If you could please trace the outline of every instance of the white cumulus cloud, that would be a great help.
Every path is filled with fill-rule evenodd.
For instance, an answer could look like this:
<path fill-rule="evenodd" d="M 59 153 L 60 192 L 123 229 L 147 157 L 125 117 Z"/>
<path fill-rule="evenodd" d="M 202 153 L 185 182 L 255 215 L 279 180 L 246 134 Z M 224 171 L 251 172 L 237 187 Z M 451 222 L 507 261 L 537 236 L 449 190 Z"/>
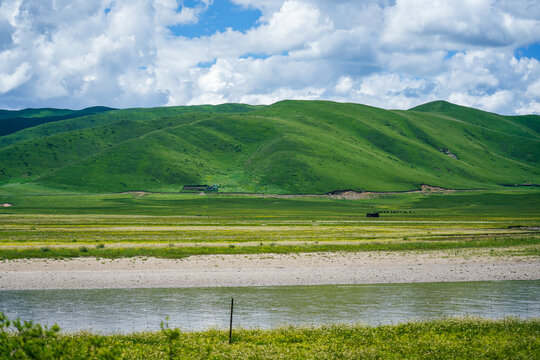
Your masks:
<path fill-rule="evenodd" d="M 234 20 L 227 29 L 195 38 L 184 36 L 182 31 L 173 31 L 173 27 L 186 26 L 197 27 L 200 20 L 218 2 L 207 0 L 185 2 L 180 0 L 3 0 L 0 5 L 0 108 L 16 108 L 48 106 L 79 108 L 96 105 L 124 107 L 234 102 L 269 103 L 284 99 L 323 99 L 358 102 L 389 108 L 406 108 L 439 98 L 506 114 L 540 113 L 540 64 L 536 58 L 515 56 L 518 48 L 540 42 L 540 5 L 534 0 L 364 0 L 230 0 L 240 16 L 243 9 L 260 11 L 261 17 L 247 30 L 235 30 Z"/>

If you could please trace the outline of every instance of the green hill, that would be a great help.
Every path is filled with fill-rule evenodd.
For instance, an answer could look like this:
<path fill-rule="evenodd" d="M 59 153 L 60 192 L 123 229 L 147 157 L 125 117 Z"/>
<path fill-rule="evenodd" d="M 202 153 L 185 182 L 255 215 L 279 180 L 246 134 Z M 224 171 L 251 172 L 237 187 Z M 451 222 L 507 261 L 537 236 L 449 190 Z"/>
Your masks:
<path fill-rule="evenodd" d="M 0 187 L 24 183 L 59 190 L 94 192 L 115 192 L 135 190 L 162 191 L 179 191 L 185 184 L 220 184 L 220 191 L 233 192 L 288 193 L 323 193 L 344 189 L 382 191 L 402 191 L 416 189 L 422 184 L 450 188 L 495 188 L 504 184 L 540 184 L 539 151 L 540 147 L 539 116 L 503 116 L 439 101 L 422 105 L 407 111 L 392 111 L 356 104 L 319 101 L 282 101 L 266 107 L 237 104 L 116 110 L 32 126 L 0 138 Z"/>

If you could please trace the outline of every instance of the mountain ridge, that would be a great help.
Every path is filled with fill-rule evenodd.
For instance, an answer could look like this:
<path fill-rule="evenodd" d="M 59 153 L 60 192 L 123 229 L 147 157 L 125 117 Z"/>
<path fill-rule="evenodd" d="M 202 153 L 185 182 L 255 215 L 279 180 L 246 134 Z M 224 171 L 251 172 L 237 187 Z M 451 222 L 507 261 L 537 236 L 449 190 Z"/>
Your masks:
<path fill-rule="evenodd" d="M 116 109 L 102 106 L 96 106 L 78 110 L 46 108 L 29 108 L 15 111 L 7 110 L 0 110 L 0 136 L 2 136 L 17 132 L 26 128 L 32 127 L 46 123 L 74 118 L 111 111 Z"/>

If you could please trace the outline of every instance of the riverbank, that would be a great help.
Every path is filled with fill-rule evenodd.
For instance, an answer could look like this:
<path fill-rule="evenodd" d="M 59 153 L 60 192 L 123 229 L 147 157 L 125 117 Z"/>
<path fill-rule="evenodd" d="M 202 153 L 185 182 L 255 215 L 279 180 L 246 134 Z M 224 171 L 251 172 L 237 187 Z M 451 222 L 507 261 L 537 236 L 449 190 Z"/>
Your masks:
<path fill-rule="evenodd" d="M 192 256 L 181 259 L 139 258 L 100 259 L 96 258 L 78 258 L 62 260 L 40 259 L 27 259 L 7 260 L 0 262 L 0 290 L 49 289 L 157 288 L 184 287 L 257 286 L 351 284 L 475 281 L 504 280 L 540 280 L 540 256 L 513 256 L 520 250 L 510 248 L 497 250 L 479 249 L 466 249 L 439 251 L 349 252 L 283 254 L 223 255 Z"/>
<path fill-rule="evenodd" d="M 362 325 L 331 325 L 320 327 L 289 327 L 267 330 L 255 329 L 251 330 L 233 329 L 232 342 L 229 345 L 228 331 L 212 330 L 201 332 L 184 332 L 174 329 L 163 329 L 162 331 L 104 336 L 90 333 L 58 334 L 58 329 L 31 331 L 27 325 L 26 337 L 16 332 L 6 333 L 0 332 L 0 336 L 4 335 L 4 346 L 0 346 L 0 357 L 9 357 L 14 353 L 39 357 L 99 359 L 103 358 L 150 359 L 178 358 L 187 359 L 238 359 L 242 358 L 273 359 L 295 358 L 320 359 L 356 359 L 360 358 L 397 359 L 431 359 L 436 358 L 485 359 L 538 359 L 540 355 L 540 323 L 539 319 L 523 320 L 512 319 L 492 320 L 467 318 L 439 320 L 372 327 Z"/>

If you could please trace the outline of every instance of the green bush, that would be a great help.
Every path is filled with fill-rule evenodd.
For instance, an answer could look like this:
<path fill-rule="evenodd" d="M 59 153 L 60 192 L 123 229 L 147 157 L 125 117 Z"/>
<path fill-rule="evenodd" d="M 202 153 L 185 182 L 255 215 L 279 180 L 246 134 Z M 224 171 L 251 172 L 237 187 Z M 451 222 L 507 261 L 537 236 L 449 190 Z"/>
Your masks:
<path fill-rule="evenodd" d="M 71 336 L 60 333 L 60 327 L 56 324 L 49 328 L 29 321 L 22 322 L 18 319 L 14 321 L 9 320 L 4 314 L 0 312 L 0 359 L 38 359 L 42 360 L 53 359 L 121 359 L 121 354 L 118 348 L 110 346 L 107 341 L 107 337 L 103 336 L 86 334 L 87 335 L 80 334 Z"/>
<path fill-rule="evenodd" d="M 49 328 L 30 322 L 22 322 L 19 320 L 11 321 L 2 313 L 0 313 L 0 358 L 5 359 L 54 359 L 63 354 L 63 347 L 58 340 L 59 327 L 55 325 Z"/>

